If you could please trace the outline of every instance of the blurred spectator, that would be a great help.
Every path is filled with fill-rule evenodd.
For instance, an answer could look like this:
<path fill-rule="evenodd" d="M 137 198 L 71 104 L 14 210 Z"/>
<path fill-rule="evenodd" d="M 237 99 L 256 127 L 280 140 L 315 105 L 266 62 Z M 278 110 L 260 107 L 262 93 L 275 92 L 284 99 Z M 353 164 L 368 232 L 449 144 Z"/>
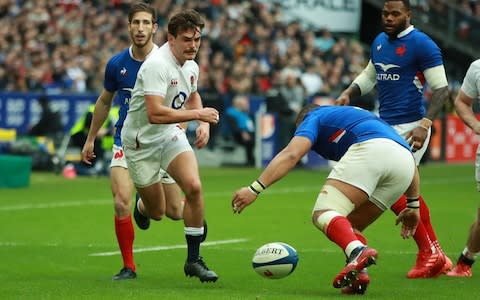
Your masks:
<path fill-rule="evenodd" d="M 254 154 L 255 140 L 255 129 L 253 119 L 249 112 L 249 100 L 247 96 L 242 95 L 238 95 L 233 98 L 231 107 L 227 108 L 226 113 L 227 120 L 230 128 L 233 134 L 234 140 L 245 148 L 246 152 L 246 157 L 247 165 L 252 166 L 255 164 Z"/>
<path fill-rule="evenodd" d="M 302 28 L 299 21 L 287 21 L 280 1 L 273 1 L 269 4 L 263 1 L 224 0 L 196 1 L 152 0 L 153 5 L 157 8 L 159 29 L 154 39 L 157 44 L 163 44 L 166 39 L 166 21 L 172 13 L 188 7 L 196 9 L 206 16 L 206 25 L 197 59 L 200 69 L 200 87 L 207 90 L 203 97 L 208 105 L 220 104 L 216 97 L 230 99 L 236 95 L 255 94 L 267 97 L 271 109 L 272 103 L 282 121 L 294 119 L 297 104 L 311 97 L 319 96 L 326 99 L 335 98 L 367 64 L 363 46 L 346 35 L 341 36 L 327 28 Z M 0 90 L 5 91 L 46 91 L 57 94 L 68 93 L 97 93 L 102 89 L 103 75 L 103 66 L 113 54 L 128 46 L 129 40 L 125 34 L 127 24 L 123 18 L 132 0 L 62 0 L 14 1 L 0 1 Z M 439 23 L 448 21 L 448 8 L 455 6 L 462 9 L 470 27 L 465 36 L 467 40 L 480 39 L 480 35 L 474 29 L 480 15 L 480 1 L 472 0 L 411 0 L 412 6 L 430 16 L 437 16 L 430 21 Z M 279 79 L 286 73 L 295 73 L 295 93 Z M 364 107 L 372 108 L 376 99 L 374 94 L 367 99 L 359 99 Z M 292 130 L 285 127 L 282 131 L 284 142 L 289 139 Z M 216 126 L 212 126 L 211 148 L 215 143 Z M 284 126 L 290 122 L 279 122 Z"/>
<path fill-rule="evenodd" d="M 319 37 L 315 38 L 315 46 L 319 49 L 324 53 L 329 51 L 333 46 L 335 44 L 335 40 L 332 35 L 328 28 L 323 28 Z"/>
<path fill-rule="evenodd" d="M 49 100 L 47 96 L 41 96 L 38 100 L 38 104 L 40 105 L 41 111 L 40 119 L 36 124 L 31 127 L 29 131 L 29 135 L 36 136 L 44 136 L 52 138 L 57 141 L 63 134 L 63 126 L 61 121 L 61 117 L 60 113 L 52 110 L 49 104 Z"/>
<path fill-rule="evenodd" d="M 275 79 L 273 88 L 267 93 L 266 97 L 267 111 L 276 114 L 278 118 L 279 142 L 278 149 L 283 149 L 289 142 L 295 130 L 295 122 L 297 114 L 306 102 L 305 92 L 298 75 L 296 71 L 287 67 L 275 76 L 279 76 Z"/>
<path fill-rule="evenodd" d="M 96 158 L 92 163 L 92 165 L 88 165 L 82 162 L 76 166 L 78 174 L 99 175 L 104 174 L 107 170 L 107 163 L 106 150 L 111 148 L 112 145 L 107 145 L 109 138 L 113 144 L 113 135 L 114 125 L 118 116 L 118 106 L 116 109 L 112 108 L 109 113 L 110 115 L 98 132 L 94 145 Z M 88 109 L 76 122 L 70 130 L 71 139 L 70 140 L 70 145 L 78 149 L 80 155 L 82 147 L 85 143 L 92 120 L 95 107 L 95 105 L 91 104 Z"/>
<path fill-rule="evenodd" d="M 198 84 L 198 90 L 201 95 L 204 108 L 205 107 L 211 107 L 215 108 L 219 113 L 221 117 L 225 110 L 223 97 L 215 86 L 214 78 L 207 73 L 200 76 Z M 219 124 L 210 124 L 210 136 L 209 141 L 207 146 L 211 150 L 214 148 L 217 140 L 219 129 Z"/>
<path fill-rule="evenodd" d="M 310 97 L 320 93 L 323 87 L 323 81 L 319 73 L 317 72 L 316 67 L 313 63 L 309 63 L 306 68 L 305 72 L 302 74 L 300 78 L 301 82 L 305 88 L 307 97 Z"/>

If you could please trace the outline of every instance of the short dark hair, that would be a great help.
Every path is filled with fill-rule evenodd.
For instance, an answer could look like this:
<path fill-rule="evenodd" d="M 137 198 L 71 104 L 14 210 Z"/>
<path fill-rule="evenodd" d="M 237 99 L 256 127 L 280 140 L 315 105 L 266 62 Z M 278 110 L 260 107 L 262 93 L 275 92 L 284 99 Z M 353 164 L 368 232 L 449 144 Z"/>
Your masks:
<path fill-rule="evenodd" d="M 128 15 L 128 21 L 131 22 L 133 18 L 134 15 L 139 12 L 146 12 L 151 14 L 152 16 L 152 21 L 153 23 L 157 23 L 157 14 L 155 8 L 149 4 L 144 2 L 137 2 L 131 6 Z"/>
<path fill-rule="evenodd" d="M 192 29 L 196 31 L 200 31 L 204 28 L 205 24 L 202 18 L 198 12 L 192 9 L 190 9 L 178 13 L 173 16 L 169 21 L 168 26 L 168 33 L 176 37 L 178 33 L 187 31 Z"/>
<path fill-rule="evenodd" d="M 307 113 L 319 107 L 321 107 L 317 104 L 307 104 L 301 109 L 297 116 L 295 124 L 298 127 L 302 121 L 303 121 Z"/>
<path fill-rule="evenodd" d="M 385 2 L 384 3 L 396 1 L 398 1 L 402 2 L 407 10 L 411 10 L 411 8 L 410 1 L 408 0 L 385 0 Z"/>

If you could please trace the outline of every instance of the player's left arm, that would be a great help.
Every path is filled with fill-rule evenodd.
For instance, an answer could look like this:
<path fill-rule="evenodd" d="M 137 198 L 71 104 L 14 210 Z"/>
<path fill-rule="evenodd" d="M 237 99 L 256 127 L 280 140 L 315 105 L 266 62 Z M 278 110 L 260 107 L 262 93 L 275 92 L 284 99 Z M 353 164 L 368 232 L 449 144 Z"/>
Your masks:
<path fill-rule="evenodd" d="M 210 135 L 210 123 L 198 120 L 198 126 L 196 130 L 196 135 L 195 146 L 200 149 L 204 147 L 208 143 Z M 187 102 L 186 101 L 185 109 L 199 109 L 203 108 L 202 100 L 200 94 L 196 91 L 191 93 Z"/>
<path fill-rule="evenodd" d="M 418 127 L 414 128 L 406 138 L 409 139 L 412 146 L 412 150 L 415 151 L 422 148 L 434 119 L 438 116 L 449 96 L 448 84 L 443 64 L 427 69 L 423 71 L 425 78 L 432 90 L 432 95 L 427 112 L 424 118 L 422 118 Z"/>
<path fill-rule="evenodd" d="M 312 143 L 308 138 L 300 136 L 295 136 L 283 150 L 275 156 L 258 178 L 250 186 L 242 188 L 235 192 L 232 201 L 232 206 L 234 213 L 241 213 L 243 209 L 255 201 L 258 195 L 269 186 L 286 176 L 290 170 L 294 168 L 304 155 L 311 149 Z"/>
<path fill-rule="evenodd" d="M 426 118 L 432 121 L 437 118 L 443 107 L 447 101 L 449 97 L 448 83 L 444 66 L 440 65 L 435 67 L 429 68 L 424 71 L 424 76 L 430 87 L 432 91 L 432 95 L 428 109 L 426 114 Z"/>

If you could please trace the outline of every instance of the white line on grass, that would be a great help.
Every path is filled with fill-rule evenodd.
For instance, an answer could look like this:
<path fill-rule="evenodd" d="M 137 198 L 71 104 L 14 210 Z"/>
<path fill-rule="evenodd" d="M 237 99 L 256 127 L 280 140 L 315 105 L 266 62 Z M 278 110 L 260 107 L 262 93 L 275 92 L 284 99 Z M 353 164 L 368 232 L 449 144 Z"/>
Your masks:
<path fill-rule="evenodd" d="M 137 248 L 132 251 L 135 253 L 159 251 L 177 249 L 183 249 L 188 247 L 184 244 L 180 245 L 162 246 L 147 247 L 143 248 Z M 231 239 L 229 240 L 221 240 L 217 241 L 205 242 L 202 243 L 202 247 L 207 246 L 215 246 L 217 245 L 228 244 L 245 242 L 248 240 L 246 239 Z M 96 253 L 89 254 L 89 256 L 106 256 L 121 255 L 120 251 L 114 251 L 110 252 L 106 252 Z"/>
<path fill-rule="evenodd" d="M 84 201 L 72 201 L 64 202 L 44 203 L 20 204 L 16 205 L 0 206 L 0 212 L 5 211 L 14 211 L 40 209 L 62 208 L 69 207 L 89 206 L 108 205 L 112 205 L 112 200 L 86 200 Z M 297 186 L 294 188 L 273 188 L 263 192 L 266 194 L 300 193 L 314 191 L 319 191 L 320 186 Z M 472 177 L 460 177 L 458 178 L 451 178 L 445 179 L 441 178 L 437 179 L 426 179 L 422 180 L 422 185 L 441 185 L 446 184 L 468 182 L 472 181 Z M 205 198 L 226 197 L 232 196 L 233 190 L 231 191 L 216 192 L 210 193 L 205 193 Z"/>
<path fill-rule="evenodd" d="M 134 249 L 134 253 L 181 249 L 185 249 L 187 245 L 173 245 L 171 246 L 156 246 Z M 297 248 L 297 251 L 303 253 L 340 253 L 341 250 L 336 248 Z M 382 255 L 414 255 L 418 252 L 409 250 L 405 251 L 396 249 L 394 250 L 376 248 Z M 230 240 L 222 240 L 202 243 L 202 246 L 214 246 L 224 244 L 239 243 L 248 241 L 248 239 L 232 239 Z M 31 247 L 33 244 L 21 242 L 0 242 L 0 247 Z M 112 252 L 94 253 L 88 255 L 90 256 L 109 256 L 120 255 L 120 251 L 113 251 Z M 43 243 L 39 246 L 46 247 L 62 247 L 62 244 L 56 243 Z M 251 248 L 239 247 L 235 247 L 232 251 L 251 251 Z M 457 255 L 457 252 L 448 252 L 447 255 L 452 256 Z M 95 247 L 99 245 L 90 245 L 87 247 Z M 37 246 L 40 244 L 34 244 Z"/>

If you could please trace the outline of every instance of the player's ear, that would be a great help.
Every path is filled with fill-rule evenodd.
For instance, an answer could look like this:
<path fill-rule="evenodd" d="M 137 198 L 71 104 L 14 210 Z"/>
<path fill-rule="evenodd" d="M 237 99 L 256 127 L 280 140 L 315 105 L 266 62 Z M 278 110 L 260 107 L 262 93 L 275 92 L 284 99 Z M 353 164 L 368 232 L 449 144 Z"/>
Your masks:
<path fill-rule="evenodd" d="M 153 27 L 152 32 L 153 34 L 157 32 L 158 28 L 158 23 L 154 22 L 156 23 L 153 23 Z"/>

